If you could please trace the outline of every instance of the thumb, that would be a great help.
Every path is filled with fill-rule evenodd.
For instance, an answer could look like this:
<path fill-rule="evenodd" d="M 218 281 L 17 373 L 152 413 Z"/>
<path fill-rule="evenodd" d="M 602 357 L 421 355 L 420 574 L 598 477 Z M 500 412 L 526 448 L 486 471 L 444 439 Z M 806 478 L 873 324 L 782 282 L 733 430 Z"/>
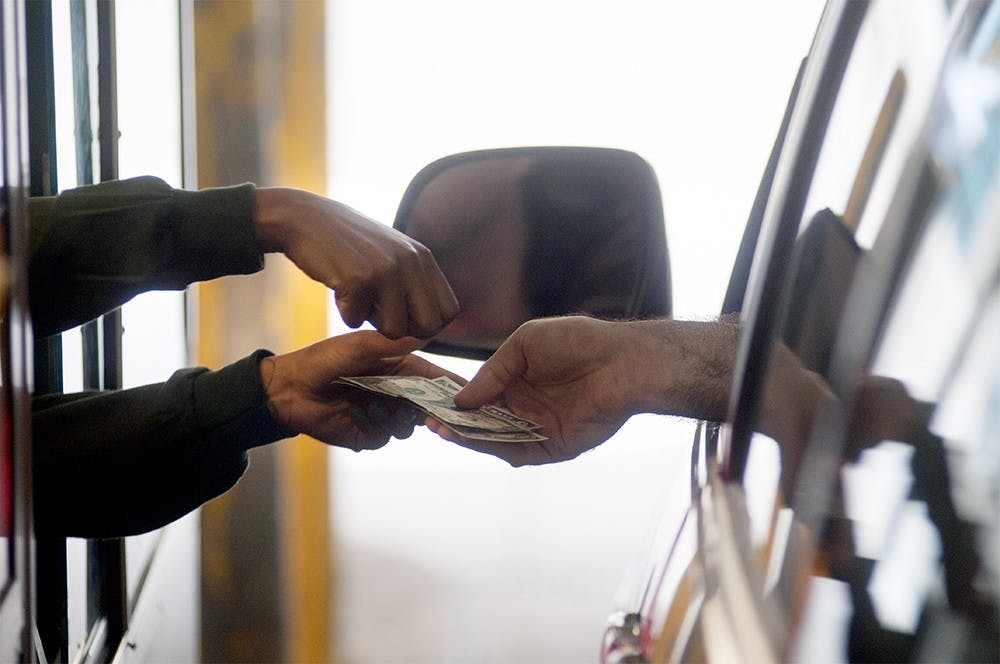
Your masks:
<path fill-rule="evenodd" d="M 455 395 L 454 402 L 459 408 L 475 408 L 495 400 L 515 380 L 523 376 L 527 368 L 527 362 L 523 352 L 519 337 L 511 337 L 482 366 L 477 373 L 460 392 Z"/>
<path fill-rule="evenodd" d="M 404 337 L 397 339 L 390 339 L 374 331 L 366 330 L 346 334 L 340 337 L 349 343 L 348 362 L 350 366 L 345 368 L 351 371 L 362 372 L 378 363 L 382 359 L 407 355 L 423 346 L 426 341 L 412 337 Z"/>

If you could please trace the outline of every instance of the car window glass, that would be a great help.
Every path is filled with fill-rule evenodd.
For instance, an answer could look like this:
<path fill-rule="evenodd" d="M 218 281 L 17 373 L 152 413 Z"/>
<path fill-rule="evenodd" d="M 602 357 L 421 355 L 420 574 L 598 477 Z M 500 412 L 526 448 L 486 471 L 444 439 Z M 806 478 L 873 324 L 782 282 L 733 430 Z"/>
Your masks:
<path fill-rule="evenodd" d="M 906 20 L 900 20 L 899 7 L 891 3 L 873 3 L 867 14 L 842 83 L 807 200 L 803 219 L 808 220 L 826 207 L 842 217 L 847 212 L 853 191 L 865 187 L 864 178 L 873 178 L 861 218 L 850 220 L 849 227 L 858 228 L 858 239 L 864 247 L 871 244 L 899 176 L 909 146 L 919 131 L 935 85 L 935 77 L 927 74 L 939 68 L 949 30 L 948 14 L 943 4 L 922 1 L 908 8 Z M 886 116 L 886 142 L 882 145 L 870 141 L 884 108 Z M 875 171 L 867 173 L 861 168 L 870 144 L 875 153 L 871 158 L 880 163 Z"/>
<path fill-rule="evenodd" d="M 873 206 L 875 183 L 892 164 L 891 153 L 898 163 L 909 145 L 905 128 L 919 124 L 926 112 L 934 77 L 925 72 L 937 70 L 934 60 L 943 58 L 948 15 L 945 6 L 928 2 L 917 11 L 913 20 L 899 22 L 897 13 L 883 3 L 873 3 L 864 18 L 837 96 L 798 229 L 798 237 L 787 261 L 788 267 L 773 358 L 766 364 L 762 412 L 757 417 L 748 451 L 748 462 L 755 454 L 755 448 L 772 447 L 776 438 L 781 452 L 782 478 L 768 477 L 748 465 L 743 477 L 750 505 L 777 494 L 782 501 L 796 479 L 794 472 L 811 422 L 784 423 L 800 420 L 797 414 L 813 406 L 798 399 L 807 393 L 796 376 L 808 372 L 809 388 L 824 382 L 845 302 L 853 282 L 855 269 L 870 241 L 862 245 L 856 234 L 861 217 Z M 773 511 L 751 514 L 751 532 L 771 532 Z M 914 73 L 910 83 L 906 72 L 923 72 L 923 77 Z M 792 399 L 779 396 L 791 391 Z"/>
<path fill-rule="evenodd" d="M 795 352 L 795 339 L 776 342 L 789 351 L 773 353 L 770 387 L 781 420 L 799 421 L 797 429 L 786 422 L 779 428 L 786 495 L 811 530 L 816 552 L 795 575 L 816 575 L 842 583 L 851 601 L 851 613 L 843 619 L 844 651 L 849 659 L 975 660 L 996 658 L 998 549 L 995 497 L 1000 489 L 996 410 L 1000 380 L 1000 232 L 995 221 L 1000 217 L 1000 7 L 973 3 L 966 17 L 971 27 L 966 39 L 958 30 L 958 49 L 943 71 L 938 103 L 905 157 L 902 180 L 919 180 L 920 186 L 898 187 L 869 251 L 863 253 L 845 307 L 844 324 L 832 342 L 830 365 L 818 372 Z M 805 418 L 796 418 L 787 404 L 801 404 L 803 383 L 788 376 L 811 377 L 818 389 Z M 877 321 L 870 332 L 849 326 L 859 310 Z M 776 411 L 764 407 L 760 425 Z M 786 595 L 788 607 L 797 601 Z"/>

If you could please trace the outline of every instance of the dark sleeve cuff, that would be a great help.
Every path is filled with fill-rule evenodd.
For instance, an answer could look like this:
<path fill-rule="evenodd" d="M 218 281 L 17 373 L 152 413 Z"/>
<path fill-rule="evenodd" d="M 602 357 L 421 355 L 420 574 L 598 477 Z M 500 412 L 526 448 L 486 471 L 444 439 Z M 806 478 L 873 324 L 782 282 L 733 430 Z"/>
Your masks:
<path fill-rule="evenodd" d="M 261 349 L 236 362 L 216 371 L 202 373 L 196 377 L 193 387 L 195 415 L 199 429 L 217 430 L 243 450 L 262 445 L 295 435 L 296 434 L 275 420 L 267 406 L 267 394 L 260 375 L 260 363 L 262 359 L 274 355 L 269 351 Z"/>
<path fill-rule="evenodd" d="M 263 269 L 264 259 L 257 246 L 255 229 L 256 187 L 252 184 L 195 191 L 176 190 L 159 178 L 147 176 L 70 189 L 57 196 L 29 200 L 30 253 L 28 271 L 30 305 L 35 334 L 40 337 L 64 330 L 112 310 L 144 291 L 183 289 L 192 283 L 231 274 L 249 274 Z"/>
<path fill-rule="evenodd" d="M 260 361 L 271 353 L 262 349 L 215 372 L 200 367 L 176 371 L 166 383 L 113 392 L 55 396 L 33 400 L 34 506 L 36 532 L 88 537 L 115 537 L 145 532 L 172 521 L 232 487 L 247 468 L 247 449 L 289 437 L 293 433 L 279 424 L 268 412 L 266 391 L 260 381 Z"/>
<path fill-rule="evenodd" d="M 175 217 L 178 221 L 181 236 L 186 240 L 190 265 L 210 265 L 216 276 L 231 274 L 251 274 L 263 268 L 263 256 L 257 247 L 255 231 L 255 185 L 248 183 L 234 186 L 191 191 L 177 189 L 173 191 Z"/>

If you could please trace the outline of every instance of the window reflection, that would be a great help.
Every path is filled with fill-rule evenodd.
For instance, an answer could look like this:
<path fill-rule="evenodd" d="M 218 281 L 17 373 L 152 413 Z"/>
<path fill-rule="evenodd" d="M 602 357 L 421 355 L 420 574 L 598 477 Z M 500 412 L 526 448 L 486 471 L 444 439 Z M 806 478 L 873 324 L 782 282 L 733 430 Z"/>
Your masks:
<path fill-rule="evenodd" d="M 901 112 L 917 123 L 887 143 L 892 159 L 881 164 L 873 182 L 900 183 L 864 208 L 860 230 L 844 220 L 845 197 L 823 189 L 824 177 L 841 183 L 860 158 L 837 170 L 829 135 L 789 269 L 782 320 L 767 369 L 763 401 L 754 429 L 778 441 L 781 455 L 779 506 L 792 506 L 807 555 L 770 559 L 786 565 L 781 575 L 801 583 L 776 583 L 771 598 L 806 628 L 819 595 L 795 593 L 807 579 L 839 582 L 851 601 L 841 653 L 850 660 L 945 659 L 995 660 L 1000 642 L 997 613 L 1000 578 L 1000 338 L 1000 154 L 1000 4 L 973 4 L 959 31 L 960 56 L 946 64 L 938 102 L 913 101 L 914 82 L 908 76 Z M 877 14 L 865 28 L 870 40 L 877 30 Z M 872 321 L 865 327 L 851 327 L 858 320 Z M 851 126 L 863 126 L 850 111 Z M 907 59 L 888 57 L 894 67 Z M 774 556 L 784 555 L 783 547 L 774 546 Z M 938 70 L 923 64 L 914 71 Z"/>

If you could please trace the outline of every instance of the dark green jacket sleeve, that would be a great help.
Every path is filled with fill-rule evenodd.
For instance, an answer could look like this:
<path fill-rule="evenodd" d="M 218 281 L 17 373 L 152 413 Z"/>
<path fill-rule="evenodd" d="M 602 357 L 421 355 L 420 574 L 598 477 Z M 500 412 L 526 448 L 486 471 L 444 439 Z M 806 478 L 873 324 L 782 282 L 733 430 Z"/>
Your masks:
<path fill-rule="evenodd" d="M 145 532 L 169 523 L 233 486 L 247 467 L 247 449 L 293 435 L 272 418 L 266 404 L 266 391 L 260 380 L 259 362 L 270 352 L 260 351 L 215 372 L 202 368 L 181 369 L 164 383 L 120 391 L 49 395 L 33 399 L 34 508 L 36 528 L 42 533 L 87 537 L 113 537 Z"/>
<path fill-rule="evenodd" d="M 175 190 L 156 177 L 142 177 L 71 189 L 56 196 L 29 199 L 29 303 L 36 336 L 43 337 L 78 325 L 113 309 L 145 290 L 181 290 L 191 283 L 230 274 L 249 274 L 263 268 L 263 258 L 256 246 L 254 231 L 254 186 L 250 184 L 197 191 Z"/>

